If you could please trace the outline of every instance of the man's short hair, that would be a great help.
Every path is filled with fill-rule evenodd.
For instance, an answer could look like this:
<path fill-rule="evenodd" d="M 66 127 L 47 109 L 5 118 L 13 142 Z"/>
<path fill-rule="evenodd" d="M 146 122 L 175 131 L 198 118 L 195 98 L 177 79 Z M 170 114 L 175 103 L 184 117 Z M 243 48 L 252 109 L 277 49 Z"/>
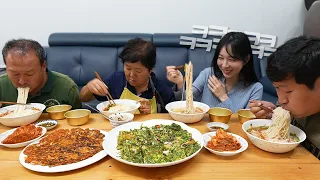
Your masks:
<path fill-rule="evenodd" d="M 28 39 L 16 39 L 18 40 L 13 39 L 13 40 L 8 41 L 5 45 L 2 51 L 2 52 L 4 63 L 6 63 L 6 58 L 9 53 L 16 52 L 21 54 L 22 56 L 29 52 L 34 51 L 39 59 L 41 66 L 45 61 L 45 52 L 43 47 L 36 41 Z"/>
<path fill-rule="evenodd" d="M 281 46 L 273 53 L 269 56 L 267 66 L 266 72 L 269 79 L 274 82 L 278 82 L 290 78 L 294 78 L 297 84 L 305 84 L 308 88 L 313 89 L 316 81 L 320 76 L 320 38 L 301 36 L 300 37 L 294 38 L 288 41 Z"/>

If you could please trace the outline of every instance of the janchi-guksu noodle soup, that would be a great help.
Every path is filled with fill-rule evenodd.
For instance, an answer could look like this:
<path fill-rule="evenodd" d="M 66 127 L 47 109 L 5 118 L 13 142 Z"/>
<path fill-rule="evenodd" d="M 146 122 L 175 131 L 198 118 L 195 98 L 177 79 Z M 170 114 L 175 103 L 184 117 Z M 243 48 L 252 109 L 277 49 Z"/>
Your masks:
<path fill-rule="evenodd" d="M 40 111 L 41 110 L 36 108 L 30 107 L 29 107 L 26 105 L 17 104 L 16 106 L 15 104 L 15 109 L 12 111 L 8 111 L 2 114 L 0 114 L 0 117 L 7 117 L 5 118 L 12 117 L 18 117 L 30 115 L 36 113 Z M 18 103 L 26 104 L 28 96 L 29 90 L 29 88 L 19 88 L 21 87 L 17 88 L 18 93 L 17 102 Z"/>
<path fill-rule="evenodd" d="M 181 107 L 172 109 L 173 112 L 184 114 L 196 114 L 203 113 L 203 111 L 201 108 L 197 107 L 194 106 L 193 99 L 192 82 L 193 84 L 193 65 L 190 60 L 189 64 L 185 64 L 185 76 L 186 86 L 185 90 L 186 98 L 186 107 Z"/>
<path fill-rule="evenodd" d="M 289 132 L 291 118 L 290 116 L 290 112 L 280 107 L 278 107 L 273 111 L 272 122 L 270 126 L 265 126 L 267 125 L 261 126 L 251 127 L 246 131 L 252 135 L 267 141 L 283 143 L 289 142 L 298 142 L 299 138 L 294 134 Z"/>

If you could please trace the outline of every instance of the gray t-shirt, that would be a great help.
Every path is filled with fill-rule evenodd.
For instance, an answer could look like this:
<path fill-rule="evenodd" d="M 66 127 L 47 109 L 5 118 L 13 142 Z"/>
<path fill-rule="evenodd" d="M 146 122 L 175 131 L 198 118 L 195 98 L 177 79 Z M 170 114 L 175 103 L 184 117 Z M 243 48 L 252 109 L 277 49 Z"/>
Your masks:
<path fill-rule="evenodd" d="M 292 124 L 297 126 L 303 130 L 306 134 L 308 139 L 301 144 L 307 149 L 319 159 L 320 159 L 320 150 L 319 152 L 320 146 L 320 112 L 318 113 L 313 115 L 305 118 L 297 119 L 293 119 L 293 123 Z"/>

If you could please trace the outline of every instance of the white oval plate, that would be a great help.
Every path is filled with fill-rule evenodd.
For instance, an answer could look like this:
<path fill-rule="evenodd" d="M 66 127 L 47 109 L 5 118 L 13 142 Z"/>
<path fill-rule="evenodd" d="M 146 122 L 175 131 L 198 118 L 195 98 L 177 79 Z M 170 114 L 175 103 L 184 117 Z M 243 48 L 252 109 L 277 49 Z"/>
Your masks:
<path fill-rule="evenodd" d="M 34 139 L 24 142 L 12 144 L 4 144 L 1 142 L 14 132 L 17 128 L 12 129 L 5 132 L 0 135 L 0 145 L 10 148 L 18 148 L 26 146 L 35 141 L 39 139 L 46 134 L 47 131 L 46 128 L 39 126 L 36 127 L 41 127 L 42 129 L 42 134 L 38 137 Z"/>
<path fill-rule="evenodd" d="M 123 163 L 128 164 L 133 166 L 144 167 L 162 167 L 169 166 L 181 163 L 190 159 L 199 153 L 203 146 L 203 138 L 201 133 L 196 129 L 190 127 L 183 123 L 175 121 L 170 120 L 154 119 L 155 120 L 150 120 L 142 122 L 132 122 L 124 124 L 113 129 L 109 132 L 107 140 L 103 142 L 103 147 L 111 157 Z M 200 147 L 198 151 L 197 151 L 191 155 L 183 159 L 176 161 L 164 163 L 151 164 L 135 163 L 122 159 L 120 155 L 120 151 L 118 149 L 117 151 L 117 146 L 118 136 L 120 131 L 129 131 L 133 129 L 140 129 L 141 126 L 145 126 L 150 127 L 157 125 L 163 124 L 166 125 L 172 125 L 170 124 L 175 123 L 179 125 L 190 133 L 192 134 L 192 138 L 199 143 Z"/>
<path fill-rule="evenodd" d="M 38 172 L 51 173 L 62 172 L 69 171 L 81 168 L 92 164 L 102 159 L 107 156 L 107 152 L 103 150 L 99 152 L 93 156 L 89 158 L 79 162 L 71 164 L 57 166 L 51 167 L 48 166 L 34 165 L 27 163 L 25 163 L 25 159 L 26 155 L 23 153 L 24 151 L 28 146 L 22 150 L 19 157 L 19 160 L 22 165 L 23 166 L 28 169 L 34 171 Z M 100 131 L 101 133 L 105 135 L 104 140 L 105 141 L 108 135 L 108 132 L 101 130 Z M 35 142 L 31 144 L 34 144 L 39 143 L 39 142 L 41 139 Z"/>
<path fill-rule="evenodd" d="M 245 139 L 238 135 L 231 133 L 227 133 L 235 137 L 240 144 L 241 144 L 241 148 L 239 150 L 233 151 L 221 151 L 223 152 L 213 150 L 207 147 L 207 143 L 210 141 L 211 137 L 216 135 L 216 132 L 208 132 L 203 135 L 204 143 L 204 147 L 211 152 L 217 155 L 224 156 L 231 156 L 235 155 L 244 151 L 248 148 L 248 143 Z"/>

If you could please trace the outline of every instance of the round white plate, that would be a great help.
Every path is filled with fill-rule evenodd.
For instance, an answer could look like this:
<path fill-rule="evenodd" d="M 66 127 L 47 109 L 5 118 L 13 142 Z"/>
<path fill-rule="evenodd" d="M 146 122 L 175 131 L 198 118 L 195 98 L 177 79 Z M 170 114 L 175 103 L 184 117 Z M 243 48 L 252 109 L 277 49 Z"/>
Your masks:
<path fill-rule="evenodd" d="M 113 129 L 109 132 L 107 139 L 103 144 L 103 147 L 111 157 L 123 163 L 128 164 L 133 166 L 144 167 L 162 167 L 169 166 L 181 163 L 190 159 L 200 152 L 203 146 L 203 138 L 201 133 L 196 129 L 190 127 L 183 123 L 175 121 L 170 120 L 154 119 L 155 120 L 150 120 L 142 122 L 132 122 L 124 124 Z M 163 124 L 164 125 L 172 125 L 170 124 L 175 123 L 179 125 L 184 129 L 191 133 L 194 140 L 199 143 L 200 147 L 198 151 L 197 151 L 191 155 L 183 159 L 176 161 L 164 163 L 151 164 L 135 163 L 122 159 L 120 155 L 120 151 L 118 150 L 117 149 L 117 144 L 118 136 L 120 131 L 129 131 L 133 129 L 140 129 L 141 126 L 145 126 L 150 127 L 157 125 Z"/>
<path fill-rule="evenodd" d="M 24 142 L 13 144 L 4 144 L 1 142 L 14 132 L 17 128 L 12 129 L 5 132 L 0 135 L 0 145 L 10 148 L 18 148 L 26 146 L 35 141 L 39 139 L 46 134 L 47 131 L 46 128 L 39 126 L 37 126 L 42 128 L 42 134 L 38 137 L 34 139 Z"/>
<path fill-rule="evenodd" d="M 51 167 L 48 166 L 34 165 L 26 163 L 25 164 L 25 160 L 26 154 L 25 156 L 24 151 L 28 146 L 22 150 L 20 154 L 19 159 L 20 163 L 26 168 L 30 170 L 39 172 L 50 173 L 63 172 L 77 169 L 90 165 L 102 159 L 107 156 L 107 152 L 103 150 L 91 157 L 82 161 L 76 163 L 64 165 L 57 166 Z M 108 135 L 108 132 L 101 130 L 100 131 L 101 133 L 105 135 L 104 140 L 105 141 Z M 34 144 L 39 143 L 40 140 L 37 141 L 31 144 Z"/>
<path fill-rule="evenodd" d="M 216 136 L 216 132 L 208 132 L 203 135 L 204 143 L 204 147 L 211 152 L 217 155 L 224 156 L 231 156 L 235 155 L 244 151 L 248 148 L 248 143 L 245 139 L 238 135 L 231 133 L 227 133 L 235 137 L 240 144 L 241 144 L 241 148 L 239 150 L 233 151 L 216 151 L 211 149 L 207 147 L 207 144 L 210 140 L 212 136 Z"/>

